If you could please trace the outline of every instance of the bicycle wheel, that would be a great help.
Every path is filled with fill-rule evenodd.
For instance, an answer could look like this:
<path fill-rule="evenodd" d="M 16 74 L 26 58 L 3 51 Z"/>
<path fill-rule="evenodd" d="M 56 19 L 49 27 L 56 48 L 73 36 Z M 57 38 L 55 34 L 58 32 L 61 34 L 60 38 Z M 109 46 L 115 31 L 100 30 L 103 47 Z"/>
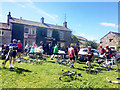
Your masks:
<path fill-rule="evenodd" d="M 110 69 L 116 72 L 117 70 L 118 72 L 119 66 L 118 68 L 118 64 L 114 63 L 113 64 L 112 66 L 111 62 L 108 66 L 110 67 L 107 69 Z"/>

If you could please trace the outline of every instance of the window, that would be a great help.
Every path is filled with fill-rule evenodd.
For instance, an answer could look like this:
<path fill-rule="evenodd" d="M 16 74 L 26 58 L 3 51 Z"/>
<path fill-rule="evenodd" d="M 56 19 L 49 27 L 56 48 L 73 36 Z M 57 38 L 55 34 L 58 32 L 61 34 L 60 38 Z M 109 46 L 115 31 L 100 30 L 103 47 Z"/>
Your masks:
<path fill-rule="evenodd" d="M 23 32 L 28 34 L 29 32 L 29 28 L 25 28 L 24 30 L 25 31 Z"/>
<path fill-rule="evenodd" d="M 53 31 L 49 30 L 47 32 L 47 37 L 52 37 L 52 32 Z"/>
<path fill-rule="evenodd" d="M 33 27 L 31 29 L 31 34 L 35 35 L 36 33 L 36 29 L 37 28 Z"/>
<path fill-rule="evenodd" d="M 0 36 L 3 36 L 4 35 L 4 31 L 1 30 L 0 32 Z"/>
<path fill-rule="evenodd" d="M 109 43 L 110 42 L 114 39 L 109 39 Z"/>
<path fill-rule="evenodd" d="M 64 37 L 63 33 L 64 32 L 60 31 L 60 39 L 63 39 Z"/>
<path fill-rule="evenodd" d="M 65 45 L 65 43 L 61 43 L 61 47 L 64 47 Z"/>

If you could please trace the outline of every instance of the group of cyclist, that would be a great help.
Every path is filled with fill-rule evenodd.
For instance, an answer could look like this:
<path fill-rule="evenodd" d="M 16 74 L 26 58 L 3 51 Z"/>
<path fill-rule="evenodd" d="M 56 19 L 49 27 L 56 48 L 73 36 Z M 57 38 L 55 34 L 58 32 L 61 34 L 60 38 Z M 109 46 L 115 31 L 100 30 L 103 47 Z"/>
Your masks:
<path fill-rule="evenodd" d="M 11 68 L 11 61 L 13 61 L 12 67 L 14 67 L 14 62 L 17 55 L 18 55 L 18 57 L 19 59 L 21 55 L 22 45 L 22 44 L 19 39 L 18 42 L 15 38 L 14 40 L 13 38 L 12 43 L 9 44 L 11 45 L 6 45 L 6 44 L 2 46 L 2 59 L 6 59 L 5 60 L 2 64 L 4 64 L 4 66 L 9 59 L 10 61 L 9 68 Z"/>
<path fill-rule="evenodd" d="M 20 58 L 22 49 L 22 44 L 19 39 L 18 41 L 15 39 L 13 39 L 13 43 L 10 44 L 9 47 L 6 45 L 4 45 L 3 49 L 2 49 L 4 53 L 4 55 L 8 55 L 9 53 L 10 59 L 10 63 L 9 67 L 11 67 L 11 61 L 13 58 L 13 62 L 12 67 L 14 67 L 14 63 L 16 55 L 19 57 L 17 58 Z M 75 61 L 78 57 L 78 53 L 80 48 L 79 48 L 77 44 L 73 45 L 72 43 L 69 48 L 68 46 L 67 54 L 68 53 L 70 60 L 70 62 L 68 66 L 73 67 L 75 67 L 73 65 Z M 105 50 L 102 46 L 101 44 L 100 47 L 100 54 L 104 56 L 106 56 L 107 59 L 110 59 L 112 56 L 112 52 L 108 45 L 105 46 Z M 87 63 L 87 64 L 90 68 L 91 64 L 91 61 L 93 61 L 93 57 L 94 55 L 91 49 L 93 48 L 90 46 L 88 46 L 87 53 L 88 58 Z M 57 49 L 56 51 L 56 47 L 58 47 L 57 45 L 54 47 L 53 54 L 58 55 L 58 48 Z M 29 50 L 30 53 L 32 51 L 32 47 L 31 50 Z M 26 53 L 26 49 L 25 47 L 25 51 Z M 36 45 L 32 46 L 35 47 L 35 46 Z"/>

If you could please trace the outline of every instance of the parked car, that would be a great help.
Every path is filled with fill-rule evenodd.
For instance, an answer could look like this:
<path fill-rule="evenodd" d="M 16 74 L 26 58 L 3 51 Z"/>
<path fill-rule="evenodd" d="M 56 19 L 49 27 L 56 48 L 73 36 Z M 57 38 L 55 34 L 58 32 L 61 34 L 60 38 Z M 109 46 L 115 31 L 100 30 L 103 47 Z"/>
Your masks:
<path fill-rule="evenodd" d="M 120 52 L 117 52 L 116 55 L 116 61 L 119 61 L 120 63 Z"/>
<path fill-rule="evenodd" d="M 84 61 L 85 57 L 83 56 L 87 54 L 87 48 L 81 48 L 79 52 L 78 53 L 80 61 Z M 100 53 L 97 49 L 91 49 L 94 55 L 93 57 L 94 59 L 98 57 Z M 85 61 L 86 61 L 86 60 L 85 59 Z"/>

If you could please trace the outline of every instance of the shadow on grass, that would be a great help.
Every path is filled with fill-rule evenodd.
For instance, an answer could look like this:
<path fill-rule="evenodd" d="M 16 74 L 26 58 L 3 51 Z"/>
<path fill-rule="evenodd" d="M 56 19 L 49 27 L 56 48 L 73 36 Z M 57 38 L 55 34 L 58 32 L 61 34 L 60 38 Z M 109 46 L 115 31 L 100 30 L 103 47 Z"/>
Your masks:
<path fill-rule="evenodd" d="M 48 61 L 48 63 L 55 63 L 55 61 Z"/>
<path fill-rule="evenodd" d="M 22 74 L 24 72 L 33 72 L 31 71 L 30 70 L 21 68 L 16 67 L 14 68 L 9 68 L 11 69 L 7 68 L 3 68 L 9 71 L 16 72 L 18 74 Z"/>
<path fill-rule="evenodd" d="M 80 70 L 85 71 L 85 69 L 79 68 L 73 68 L 76 69 Z"/>

